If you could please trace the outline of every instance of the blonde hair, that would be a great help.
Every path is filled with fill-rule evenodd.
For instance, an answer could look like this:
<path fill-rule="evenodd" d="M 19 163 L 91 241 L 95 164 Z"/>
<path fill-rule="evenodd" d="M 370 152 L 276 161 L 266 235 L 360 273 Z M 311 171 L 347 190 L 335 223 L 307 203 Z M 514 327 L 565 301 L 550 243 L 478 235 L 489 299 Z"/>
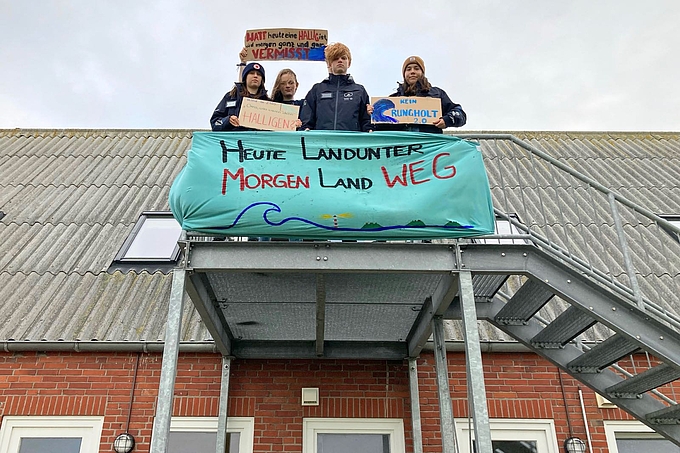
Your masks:
<path fill-rule="evenodd" d="M 325 49 L 325 59 L 328 66 L 331 62 L 345 55 L 347 56 L 350 64 L 352 59 L 350 50 L 347 46 L 341 43 L 333 43 L 328 45 Z"/>
<path fill-rule="evenodd" d="M 293 76 L 297 87 L 299 85 L 296 74 L 291 69 L 285 68 L 280 71 L 277 76 L 274 83 L 271 96 L 271 100 L 278 102 L 283 102 L 283 95 L 280 88 L 281 80 L 282 76 L 289 74 Z"/>

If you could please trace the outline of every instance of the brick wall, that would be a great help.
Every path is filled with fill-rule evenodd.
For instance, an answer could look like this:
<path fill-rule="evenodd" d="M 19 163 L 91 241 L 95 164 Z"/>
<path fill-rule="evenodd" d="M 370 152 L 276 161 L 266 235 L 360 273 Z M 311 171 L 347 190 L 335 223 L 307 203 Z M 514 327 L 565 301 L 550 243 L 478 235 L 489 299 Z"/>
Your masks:
<path fill-rule="evenodd" d="M 229 415 L 255 417 L 255 452 L 301 452 L 303 417 L 328 417 L 403 418 L 406 432 L 407 451 L 412 451 L 408 373 L 407 363 L 397 361 L 317 360 L 233 360 L 230 382 Z M 101 444 L 101 452 L 110 452 L 113 439 L 126 428 L 133 378 L 137 369 L 130 428 L 137 441 L 136 452 L 148 451 L 151 435 L 162 358 L 161 354 L 131 353 L 0 353 L 0 415 L 105 415 Z M 560 446 L 569 433 L 560 377 L 556 367 L 532 354 L 493 353 L 483 355 L 486 388 L 489 401 L 489 416 L 493 418 L 554 418 Z M 178 365 L 173 416 L 218 416 L 221 357 L 214 354 L 181 354 Z M 418 364 L 424 452 L 441 451 L 438 398 L 433 355 L 424 352 Z M 598 410 L 593 392 L 582 386 L 595 453 L 607 452 L 602 421 L 606 419 L 629 419 L 628 415 L 617 409 Z M 466 417 L 468 413 L 464 354 L 449 352 L 449 377 L 455 417 Z M 566 374 L 561 375 L 573 434 L 586 439 L 578 395 L 578 383 Z M 300 406 L 302 387 L 320 388 L 320 406 Z"/>

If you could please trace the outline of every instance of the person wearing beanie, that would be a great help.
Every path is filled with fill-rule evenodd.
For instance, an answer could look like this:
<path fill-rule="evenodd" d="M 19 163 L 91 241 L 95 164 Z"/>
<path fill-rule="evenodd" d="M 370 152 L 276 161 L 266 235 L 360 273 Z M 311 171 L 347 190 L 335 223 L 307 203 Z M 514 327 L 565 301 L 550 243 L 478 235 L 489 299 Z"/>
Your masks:
<path fill-rule="evenodd" d="M 210 120 L 211 128 L 214 131 L 234 131 L 255 130 L 253 129 L 240 126 L 238 119 L 243 97 L 247 97 L 265 100 L 269 100 L 265 86 L 265 68 L 260 64 L 255 62 L 245 63 L 246 55 L 245 47 L 240 54 L 241 63 L 237 65 L 239 69 L 239 81 L 235 83 L 234 87 L 222 99 L 213 113 Z"/>
<path fill-rule="evenodd" d="M 325 57 L 329 73 L 328 77 L 321 82 L 314 85 L 305 98 L 300 114 L 302 129 L 331 130 L 341 130 L 365 132 L 373 131 L 367 107 L 371 101 L 367 92 L 363 86 L 354 82 L 353 78 L 347 72 L 351 64 L 351 54 L 349 48 L 341 43 L 332 43 L 325 48 Z"/>
<path fill-rule="evenodd" d="M 389 96 L 393 97 L 414 96 L 440 98 L 443 115 L 430 124 L 397 124 L 379 123 L 375 125 L 377 130 L 398 130 L 418 132 L 443 133 L 443 129 L 447 127 L 460 127 L 466 124 L 467 117 L 461 106 L 451 101 L 446 92 L 442 89 L 431 85 L 425 75 L 425 64 L 422 58 L 418 56 L 408 56 L 402 66 L 403 83 L 398 83 L 397 91 Z"/>

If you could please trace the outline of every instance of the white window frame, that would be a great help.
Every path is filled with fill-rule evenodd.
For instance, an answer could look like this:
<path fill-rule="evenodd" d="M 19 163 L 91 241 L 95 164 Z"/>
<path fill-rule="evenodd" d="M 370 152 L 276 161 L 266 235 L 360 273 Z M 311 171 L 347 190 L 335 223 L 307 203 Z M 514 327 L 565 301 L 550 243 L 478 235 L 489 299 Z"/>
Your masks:
<path fill-rule="evenodd" d="M 239 433 L 239 453 L 253 453 L 254 431 L 254 417 L 227 417 L 227 432 L 232 433 Z M 218 424 L 218 417 L 171 417 L 170 428 L 170 432 L 217 432 Z"/>
<path fill-rule="evenodd" d="M 104 416 L 3 416 L 0 431 L 0 452 L 7 453 L 15 453 L 19 451 L 20 443 L 22 438 L 69 437 L 78 437 L 82 438 L 80 450 L 81 453 L 99 452 L 100 443 L 104 420 Z"/>
<path fill-rule="evenodd" d="M 143 263 L 147 262 L 158 263 L 177 263 L 180 253 L 179 245 L 175 243 L 171 253 L 167 256 L 162 257 L 140 256 L 128 256 L 130 250 L 137 239 L 140 233 L 145 227 L 147 220 L 151 221 L 160 220 L 168 221 L 175 227 L 179 228 L 177 238 L 178 241 L 181 236 L 182 228 L 169 211 L 144 211 L 139 217 L 132 230 L 117 253 L 114 259 L 114 263 Z"/>
<path fill-rule="evenodd" d="M 631 420 L 604 420 L 604 426 L 606 439 L 608 446 L 609 453 L 618 453 L 616 438 L 616 433 L 627 434 L 635 434 L 635 436 L 631 436 L 628 438 L 643 439 L 647 438 L 652 439 L 665 439 L 661 435 L 655 432 L 650 428 L 639 421 Z M 619 438 L 623 438 L 627 436 L 622 436 Z"/>
<path fill-rule="evenodd" d="M 390 437 L 390 453 L 405 453 L 404 427 L 402 419 L 370 418 L 303 418 L 303 444 L 302 453 L 316 453 L 317 443 L 317 434 L 388 434 Z"/>
<path fill-rule="evenodd" d="M 558 446 L 554 420 L 550 419 L 490 419 L 489 424 L 491 431 L 492 440 L 503 441 L 532 440 L 537 442 L 538 453 L 558 453 L 561 451 Z M 469 453 L 469 440 L 471 432 L 474 432 L 473 422 L 467 418 L 463 419 L 456 418 L 454 422 L 458 447 L 460 453 Z M 472 436 L 474 440 L 474 433 Z"/>

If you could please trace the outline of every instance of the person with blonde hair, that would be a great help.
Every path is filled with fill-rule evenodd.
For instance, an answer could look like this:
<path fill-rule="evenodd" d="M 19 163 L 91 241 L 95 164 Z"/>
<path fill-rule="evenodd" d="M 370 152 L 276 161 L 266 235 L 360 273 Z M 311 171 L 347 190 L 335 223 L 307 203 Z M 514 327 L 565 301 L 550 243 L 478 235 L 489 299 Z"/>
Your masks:
<path fill-rule="evenodd" d="M 296 74 L 291 69 L 285 68 L 279 72 L 274 83 L 271 96 L 271 101 L 292 105 L 300 107 L 303 105 L 303 100 L 295 100 L 294 97 L 297 91 L 299 85 Z M 294 125 L 299 128 L 302 124 L 299 118 Z"/>
<path fill-rule="evenodd" d="M 329 76 L 321 82 L 314 85 L 305 98 L 300 115 L 303 130 L 341 130 L 365 132 L 372 131 L 370 116 L 367 110 L 370 100 L 367 92 L 363 86 L 354 82 L 353 78 L 347 72 L 351 64 L 351 53 L 348 47 L 341 43 L 332 43 L 325 48 L 325 58 L 329 72 Z"/>
<path fill-rule="evenodd" d="M 285 68 L 280 71 L 277 76 L 274 83 L 271 96 L 271 101 L 282 103 L 300 106 L 303 104 L 303 100 L 295 100 L 294 97 L 297 91 L 299 85 L 296 74 L 291 69 Z"/>

